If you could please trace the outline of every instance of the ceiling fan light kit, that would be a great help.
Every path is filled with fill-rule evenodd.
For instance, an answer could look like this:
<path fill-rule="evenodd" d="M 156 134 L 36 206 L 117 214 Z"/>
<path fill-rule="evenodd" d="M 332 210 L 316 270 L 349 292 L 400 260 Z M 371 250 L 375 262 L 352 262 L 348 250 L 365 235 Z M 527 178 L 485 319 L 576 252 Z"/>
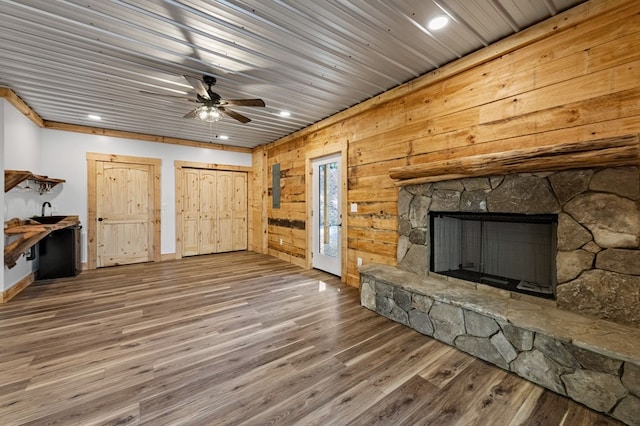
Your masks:
<path fill-rule="evenodd" d="M 222 120 L 223 114 L 219 109 L 213 106 L 203 106 L 196 107 L 197 113 L 197 117 L 202 120 L 208 122 L 216 122 Z"/>

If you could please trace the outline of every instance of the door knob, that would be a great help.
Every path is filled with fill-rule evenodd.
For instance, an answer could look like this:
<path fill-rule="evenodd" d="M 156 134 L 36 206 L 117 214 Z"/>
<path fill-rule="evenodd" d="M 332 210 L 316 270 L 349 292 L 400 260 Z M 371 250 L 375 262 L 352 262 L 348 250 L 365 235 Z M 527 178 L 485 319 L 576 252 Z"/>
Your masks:
<path fill-rule="evenodd" d="M 99 222 L 103 222 L 101 221 L 105 220 L 101 217 L 97 219 Z"/>

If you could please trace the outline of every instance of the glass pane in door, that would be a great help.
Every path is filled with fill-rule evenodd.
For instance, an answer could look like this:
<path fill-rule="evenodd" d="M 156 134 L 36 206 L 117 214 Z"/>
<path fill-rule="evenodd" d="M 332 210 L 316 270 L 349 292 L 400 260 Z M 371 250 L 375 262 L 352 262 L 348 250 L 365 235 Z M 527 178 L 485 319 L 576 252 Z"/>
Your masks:
<path fill-rule="evenodd" d="M 337 257 L 339 248 L 339 228 L 341 225 L 341 220 L 339 206 L 339 177 L 338 162 L 336 161 L 330 163 L 319 165 L 319 243 L 318 250 L 320 254 L 332 257 Z"/>

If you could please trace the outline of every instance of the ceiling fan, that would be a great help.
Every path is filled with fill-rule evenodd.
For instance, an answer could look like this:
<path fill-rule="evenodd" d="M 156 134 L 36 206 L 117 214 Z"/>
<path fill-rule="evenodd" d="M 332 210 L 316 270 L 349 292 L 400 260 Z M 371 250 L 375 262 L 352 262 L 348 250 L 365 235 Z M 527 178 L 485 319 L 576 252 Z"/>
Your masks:
<path fill-rule="evenodd" d="M 212 87 L 216 84 L 216 77 L 205 75 L 200 79 L 185 74 L 184 77 L 194 89 L 196 93 L 195 99 L 149 92 L 141 91 L 141 93 L 159 96 L 183 99 L 201 104 L 183 116 L 186 118 L 198 118 L 204 121 L 211 122 L 219 121 L 224 114 L 242 123 L 247 123 L 251 121 L 249 118 L 237 112 L 227 108 L 227 106 L 246 107 L 265 107 L 265 102 L 261 99 L 224 99 L 218 94 L 212 91 Z"/>

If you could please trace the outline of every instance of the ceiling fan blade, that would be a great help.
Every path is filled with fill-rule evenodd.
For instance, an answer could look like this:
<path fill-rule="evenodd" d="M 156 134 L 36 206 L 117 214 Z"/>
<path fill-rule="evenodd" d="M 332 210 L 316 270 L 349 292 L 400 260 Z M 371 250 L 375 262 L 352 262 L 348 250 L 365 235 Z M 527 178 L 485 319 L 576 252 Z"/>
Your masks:
<path fill-rule="evenodd" d="M 222 107 L 217 108 L 230 117 L 242 123 L 247 123 L 251 121 L 251 119 L 236 112 Z"/>
<path fill-rule="evenodd" d="M 197 116 L 198 109 L 196 108 L 195 108 L 183 116 L 183 118 L 196 118 Z"/>
<path fill-rule="evenodd" d="M 221 104 L 235 106 L 239 106 L 262 107 L 266 107 L 265 102 L 261 99 L 246 99 L 230 100 L 226 100 L 226 99 L 221 101 Z"/>
<path fill-rule="evenodd" d="M 197 102 L 195 99 L 183 97 L 184 96 L 174 95 L 164 94 L 152 92 L 143 91 L 139 91 L 141 94 L 153 96 L 165 98 L 176 99 L 184 100 L 192 102 Z"/>
<path fill-rule="evenodd" d="M 199 95 L 206 99 L 210 99 L 209 94 L 202 80 L 198 78 L 187 75 L 182 76 L 184 77 Z"/>

